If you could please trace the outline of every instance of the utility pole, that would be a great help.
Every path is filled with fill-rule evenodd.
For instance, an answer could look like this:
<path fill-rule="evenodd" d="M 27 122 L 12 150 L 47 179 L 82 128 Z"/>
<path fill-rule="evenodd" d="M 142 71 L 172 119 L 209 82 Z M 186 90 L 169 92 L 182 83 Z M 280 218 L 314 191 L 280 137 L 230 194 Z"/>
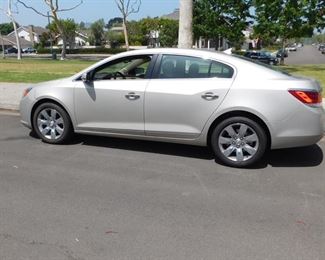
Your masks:
<path fill-rule="evenodd" d="M 179 30 L 179 36 L 178 47 L 181 48 L 188 48 L 186 49 L 192 48 L 193 44 L 193 0 L 180 0 L 180 9 Z"/>
<path fill-rule="evenodd" d="M 11 7 L 11 0 L 8 0 L 8 4 L 7 15 L 11 21 L 13 25 L 16 39 L 17 49 L 18 53 L 17 54 L 17 58 L 19 61 L 22 57 L 21 51 L 20 42 L 17 30 L 16 22 L 12 14 Z"/>
<path fill-rule="evenodd" d="M 3 60 L 5 58 L 5 54 L 4 43 L 3 37 L 0 31 L 0 35 L 2 47 L 2 54 Z"/>

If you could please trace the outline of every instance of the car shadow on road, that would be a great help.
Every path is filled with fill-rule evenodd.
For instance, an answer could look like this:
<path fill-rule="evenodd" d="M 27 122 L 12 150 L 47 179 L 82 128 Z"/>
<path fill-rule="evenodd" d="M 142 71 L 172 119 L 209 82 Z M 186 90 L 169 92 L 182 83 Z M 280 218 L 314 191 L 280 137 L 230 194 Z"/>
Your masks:
<path fill-rule="evenodd" d="M 214 160 L 214 156 L 213 152 L 210 148 L 187 145 L 169 143 L 146 141 L 133 140 L 116 138 L 81 135 L 77 135 L 72 143 L 73 144 L 81 144 L 87 146 L 92 146 L 132 151 L 138 151 L 148 153 L 160 154 L 202 159 L 207 160 Z M 323 152 L 319 145 L 316 144 L 311 146 L 299 148 L 283 149 L 270 151 L 261 162 L 253 167 L 255 169 L 260 169 L 265 168 L 269 165 L 273 167 L 311 167 L 320 165 L 323 160 Z M 215 163 L 220 163 L 217 159 Z"/>
<path fill-rule="evenodd" d="M 197 159 L 214 160 L 214 155 L 211 149 L 204 147 L 195 146 L 178 144 L 159 142 L 147 141 L 135 140 L 118 138 L 102 137 L 94 136 L 78 135 L 73 142 L 74 144 L 80 143 L 83 145 L 101 147 L 116 149 L 142 152 L 149 153 L 171 155 L 182 157 L 199 158 Z"/>
<path fill-rule="evenodd" d="M 316 144 L 311 146 L 305 147 L 285 149 L 275 150 L 270 152 L 267 159 L 269 165 L 273 167 L 310 167 L 317 166 L 321 164 L 323 160 L 323 152 L 319 145 Z"/>

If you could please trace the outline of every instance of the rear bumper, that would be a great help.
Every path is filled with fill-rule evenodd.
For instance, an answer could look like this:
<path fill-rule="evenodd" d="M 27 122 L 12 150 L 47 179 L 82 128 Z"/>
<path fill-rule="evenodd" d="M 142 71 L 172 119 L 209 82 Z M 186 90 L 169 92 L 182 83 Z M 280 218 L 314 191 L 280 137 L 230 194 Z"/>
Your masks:
<path fill-rule="evenodd" d="M 272 142 L 271 149 L 290 148 L 307 146 L 315 144 L 323 138 L 325 129 L 325 116 L 323 107 L 318 107 L 316 108 L 303 105 L 306 109 L 301 110 L 285 120 L 280 122 L 274 126 L 276 134 L 272 136 Z"/>

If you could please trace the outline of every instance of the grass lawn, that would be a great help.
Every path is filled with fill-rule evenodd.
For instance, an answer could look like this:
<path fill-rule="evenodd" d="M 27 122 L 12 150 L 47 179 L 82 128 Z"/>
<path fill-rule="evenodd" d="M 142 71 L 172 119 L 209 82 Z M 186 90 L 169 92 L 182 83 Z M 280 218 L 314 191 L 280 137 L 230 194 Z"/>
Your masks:
<path fill-rule="evenodd" d="M 13 59 L 0 59 L 0 82 L 14 82 L 35 83 L 50 80 L 71 76 L 94 63 L 94 61 L 67 60 L 63 61 L 57 60 L 28 59 L 27 58 L 20 61 Z M 325 64 L 323 65 L 305 65 L 283 66 L 281 68 L 292 74 L 305 76 L 313 78 L 319 81 L 323 88 L 323 97 L 325 97 Z"/>
<path fill-rule="evenodd" d="M 12 82 L 35 83 L 51 80 L 57 79 L 70 76 L 78 72 L 94 63 L 94 61 L 67 60 L 63 61 L 57 60 L 29 59 L 26 58 L 19 61 L 15 59 L 0 59 L 0 82 Z"/>

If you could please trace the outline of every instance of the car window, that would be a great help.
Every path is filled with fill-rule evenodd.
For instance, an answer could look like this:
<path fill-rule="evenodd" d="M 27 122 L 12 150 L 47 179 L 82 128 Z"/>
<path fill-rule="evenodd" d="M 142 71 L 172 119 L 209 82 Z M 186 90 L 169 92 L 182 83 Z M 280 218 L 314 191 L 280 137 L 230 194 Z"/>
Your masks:
<path fill-rule="evenodd" d="M 116 60 L 103 65 L 96 69 L 93 73 L 93 80 L 106 80 L 129 79 L 144 79 L 147 73 L 150 62 L 152 60 L 152 56 L 138 56 L 128 57 Z"/>
<path fill-rule="evenodd" d="M 209 78 L 213 77 L 224 78 L 230 78 L 233 76 L 234 70 L 229 66 L 218 62 L 200 58 L 196 57 L 185 56 L 171 55 L 163 55 L 160 68 L 158 77 L 163 79 L 174 78 Z"/>
<path fill-rule="evenodd" d="M 234 73 L 234 69 L 231 67 L 225 64 L 219 62 L 213 61 L 212 60 L 210 71 L 210 77 L 225 78 L 232 78 Z"/>

